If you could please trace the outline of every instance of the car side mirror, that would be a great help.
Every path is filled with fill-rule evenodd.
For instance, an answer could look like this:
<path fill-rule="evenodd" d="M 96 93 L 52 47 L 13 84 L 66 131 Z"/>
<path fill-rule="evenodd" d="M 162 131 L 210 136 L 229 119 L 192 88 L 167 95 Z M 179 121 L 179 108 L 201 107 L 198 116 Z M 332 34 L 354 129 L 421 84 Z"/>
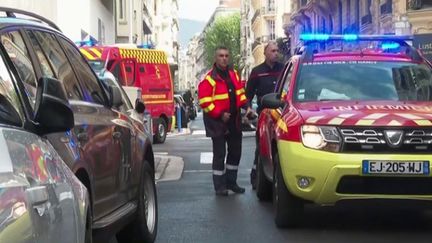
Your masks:
<path fill-rule="evenodd" d="M 34 120 L 37 124 L 36 132 L 40 134 L 45 134 L 59 132 L 64 132 L 70 130 L 74 125 L 74 115 L 72 110 L 69 105 L 68 99 L 65 91 L 60 81 L 56 79 L 45 77 L 41 77 L 38 82 L 38 86 L 36 95 L 35 110 L 35 116 Z"/>
<path fill-rule="evenodd" d="M 135 103 L 135 111 L 140 114 L 143 114 L 145 110 L 145 105 L 141 100 L 137 99 Z"/>
<path fill-rule="evenodd" d="M 264 108 L 275 109 L 284 107 L 286 103 L 285 101 L 281 100 L 280 94 L 276 93 L 270 93 L 265 95 L 264 95 L 261 102 L 262 102 L 262 105 Z"/>

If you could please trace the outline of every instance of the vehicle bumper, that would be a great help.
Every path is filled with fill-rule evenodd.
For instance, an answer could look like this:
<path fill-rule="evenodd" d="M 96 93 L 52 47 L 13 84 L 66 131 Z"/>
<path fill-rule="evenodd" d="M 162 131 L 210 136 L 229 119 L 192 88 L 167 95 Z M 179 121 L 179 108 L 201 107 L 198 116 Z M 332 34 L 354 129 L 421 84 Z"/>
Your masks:
<path fill-rule="evenodd" d="M 362 199 L 385 199 L 418 200 L 432 200 L 432 193 L 416 193 L 410 194 L 409 190 L 401 194 L 393 194 L 391 190 L 388 192 L 384 191 L 369 193 L 370 186 L 371 185 L 377 185 L 382 187 L 381 183 L 392 186 L 393 181 L 397 181 L 398 185 L 404 184 L 415 187 L 431 187 L 432 183 L 432 179 L 431 175 L 425 176 L 374 176 L 362 174 L 362 160 L 417 160 L 432 161 L 432 154 L 416 154 L 415 156 L 406 154 L 377 154 L 367 153 L 357 154 L 335 153 L 310 149 L 297 142 L 279 141 L 278 147 L 280 162 L 286 186 L 291 193 L 300 198 L 322 205 L 332 205 L 341 200 Z M 298 186 L 298 180 L 302 177 L 307 177 L 311 182 L 308 187 L 302 188 Z M 350 191 L 350 186 L 346 187 L 347 178 L 353 179 L 349 185 L 356 185 L 356 190 Z M 368 193 L 359 192 L 357 190 L 363 186 Z M 343 184 L 345 188 L 343 193 L 340 192 Z M 370 183 L 361 184 L 364 182 L 374 182 Z M 368 189 L 365 185 L 369 185 Z"/>

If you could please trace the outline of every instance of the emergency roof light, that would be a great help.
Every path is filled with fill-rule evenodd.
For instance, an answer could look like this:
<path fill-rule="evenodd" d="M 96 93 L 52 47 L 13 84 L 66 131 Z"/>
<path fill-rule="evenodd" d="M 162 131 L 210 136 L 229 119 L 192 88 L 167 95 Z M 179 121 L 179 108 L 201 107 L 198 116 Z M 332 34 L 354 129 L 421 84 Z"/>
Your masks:
<path fill-rule="evenodd" d="M 407 36 L 385 35 L 365 35 L 349 34 L 339 35 L 319 34 L 301 34 L 299 39 L 305 42 L 317 42 L 338 41 L 336 40 L 345 41 L 392 41 L 397 42 L 408 41 L 413 40 L 413 36 Z"/>
<path fill-rule="evenodd" d="M 300 34 L 300 40 L 304 42 L 304 46 L 298 50 L 300 50 L 298 54 L 302 54 L 305 61 L 309 61 L 313 60 L 313 55 L 319 51 L 315 48 L 314 48 L 312 44 L 323 44 L 334 41 L 341 41 L 343 46 L 345 42 L 349 43 L 356 42 L 376 41 L 381 42 L 380 47 L 381 49 L 389 51 L 393 51 L 400 50 L 403 46 L 405 49 L 405 54 L 415 61 L 422 61 L 421 57 L 417 50 L 406 42 L 413 40 L 413 36 L 380 35 L 362 35 L 352 34 L 338 35 L 322 34 L 316 33 L 318 34 Z"/>
<path fill-rule="evenodd" d="M 97 42 L 96 41 L 89 40 L 85 41 L 78 41 L 74 43 L 80 47 L 87 46 L 92 47 L 97 45 Z"/>

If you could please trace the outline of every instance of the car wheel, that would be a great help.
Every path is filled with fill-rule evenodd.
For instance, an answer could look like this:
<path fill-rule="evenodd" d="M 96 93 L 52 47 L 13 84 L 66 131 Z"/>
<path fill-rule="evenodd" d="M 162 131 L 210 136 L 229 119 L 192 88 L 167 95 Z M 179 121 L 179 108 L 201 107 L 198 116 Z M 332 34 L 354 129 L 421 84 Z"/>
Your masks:
<path fill-rule="evenodd" d="M 271 200 L 272 196 L 272 185 L 270 181 L 265 177 L 263 165 L 261 160 L 260 155 L 258 155 L 257 166 L 256 188 L 256 193 L 259 200 L 263 201 L 267 201 Z"/>
<path fill-rule="evenodd" d="M 118 234 L 117 239 L 119 243 L 142 242 L 154 242 L 156 238 L 157 233 L 158 219 L 158 213 L 157 196 L 154 175 L 154 171 L 146 160 L 143 165 L 143 170 L 140 187 L 138 205 L 137 218 L 123 230 Z"/>
<path fill-rule="evenodd" d="M 167 125 L 164 119 L 162 118 L 158 118 L 156 122 L 156 132 L 154 136 L 154 143 L 164 143 L 166 138 L 167 132 Z"/>
<path fill-rule="evenodd" d="M 279 157 L 276 152 L 274 155 L 274 168 L 273 191 L 273 205 L 275 217 L 275 223 L 277 227 L 281 228 L 290 227 L 294 227 L 299 225 L 303 216 L 304 209 L 304 205 L 303 201 L 296 197 L 291 194 L 287 188 L 284 180 L 279 161 Z"/>
<path fill-rule="evenodd" d="M 85 229 L 85 243 L 91 243 L 93 242 L 92 231 L 92 214 L 90 206 L 89 206 L 87 210 L 86 222 Z"/>

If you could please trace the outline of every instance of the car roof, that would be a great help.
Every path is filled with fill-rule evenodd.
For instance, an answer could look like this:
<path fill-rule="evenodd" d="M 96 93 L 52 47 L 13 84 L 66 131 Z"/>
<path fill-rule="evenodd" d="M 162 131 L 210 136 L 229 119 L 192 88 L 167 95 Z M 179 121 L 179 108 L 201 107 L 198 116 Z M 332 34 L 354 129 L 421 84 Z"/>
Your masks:
<path fill-rule="evenodd" d="M 26 19 L 10 17 L 0 17 L 0 29 L 13 26 L 35 26 L 51 30 L 52 31 L 53 31 L 60 32 L 54 28 L 53 28 L 47 24 L 46 24 L 35 19 Z"/>

